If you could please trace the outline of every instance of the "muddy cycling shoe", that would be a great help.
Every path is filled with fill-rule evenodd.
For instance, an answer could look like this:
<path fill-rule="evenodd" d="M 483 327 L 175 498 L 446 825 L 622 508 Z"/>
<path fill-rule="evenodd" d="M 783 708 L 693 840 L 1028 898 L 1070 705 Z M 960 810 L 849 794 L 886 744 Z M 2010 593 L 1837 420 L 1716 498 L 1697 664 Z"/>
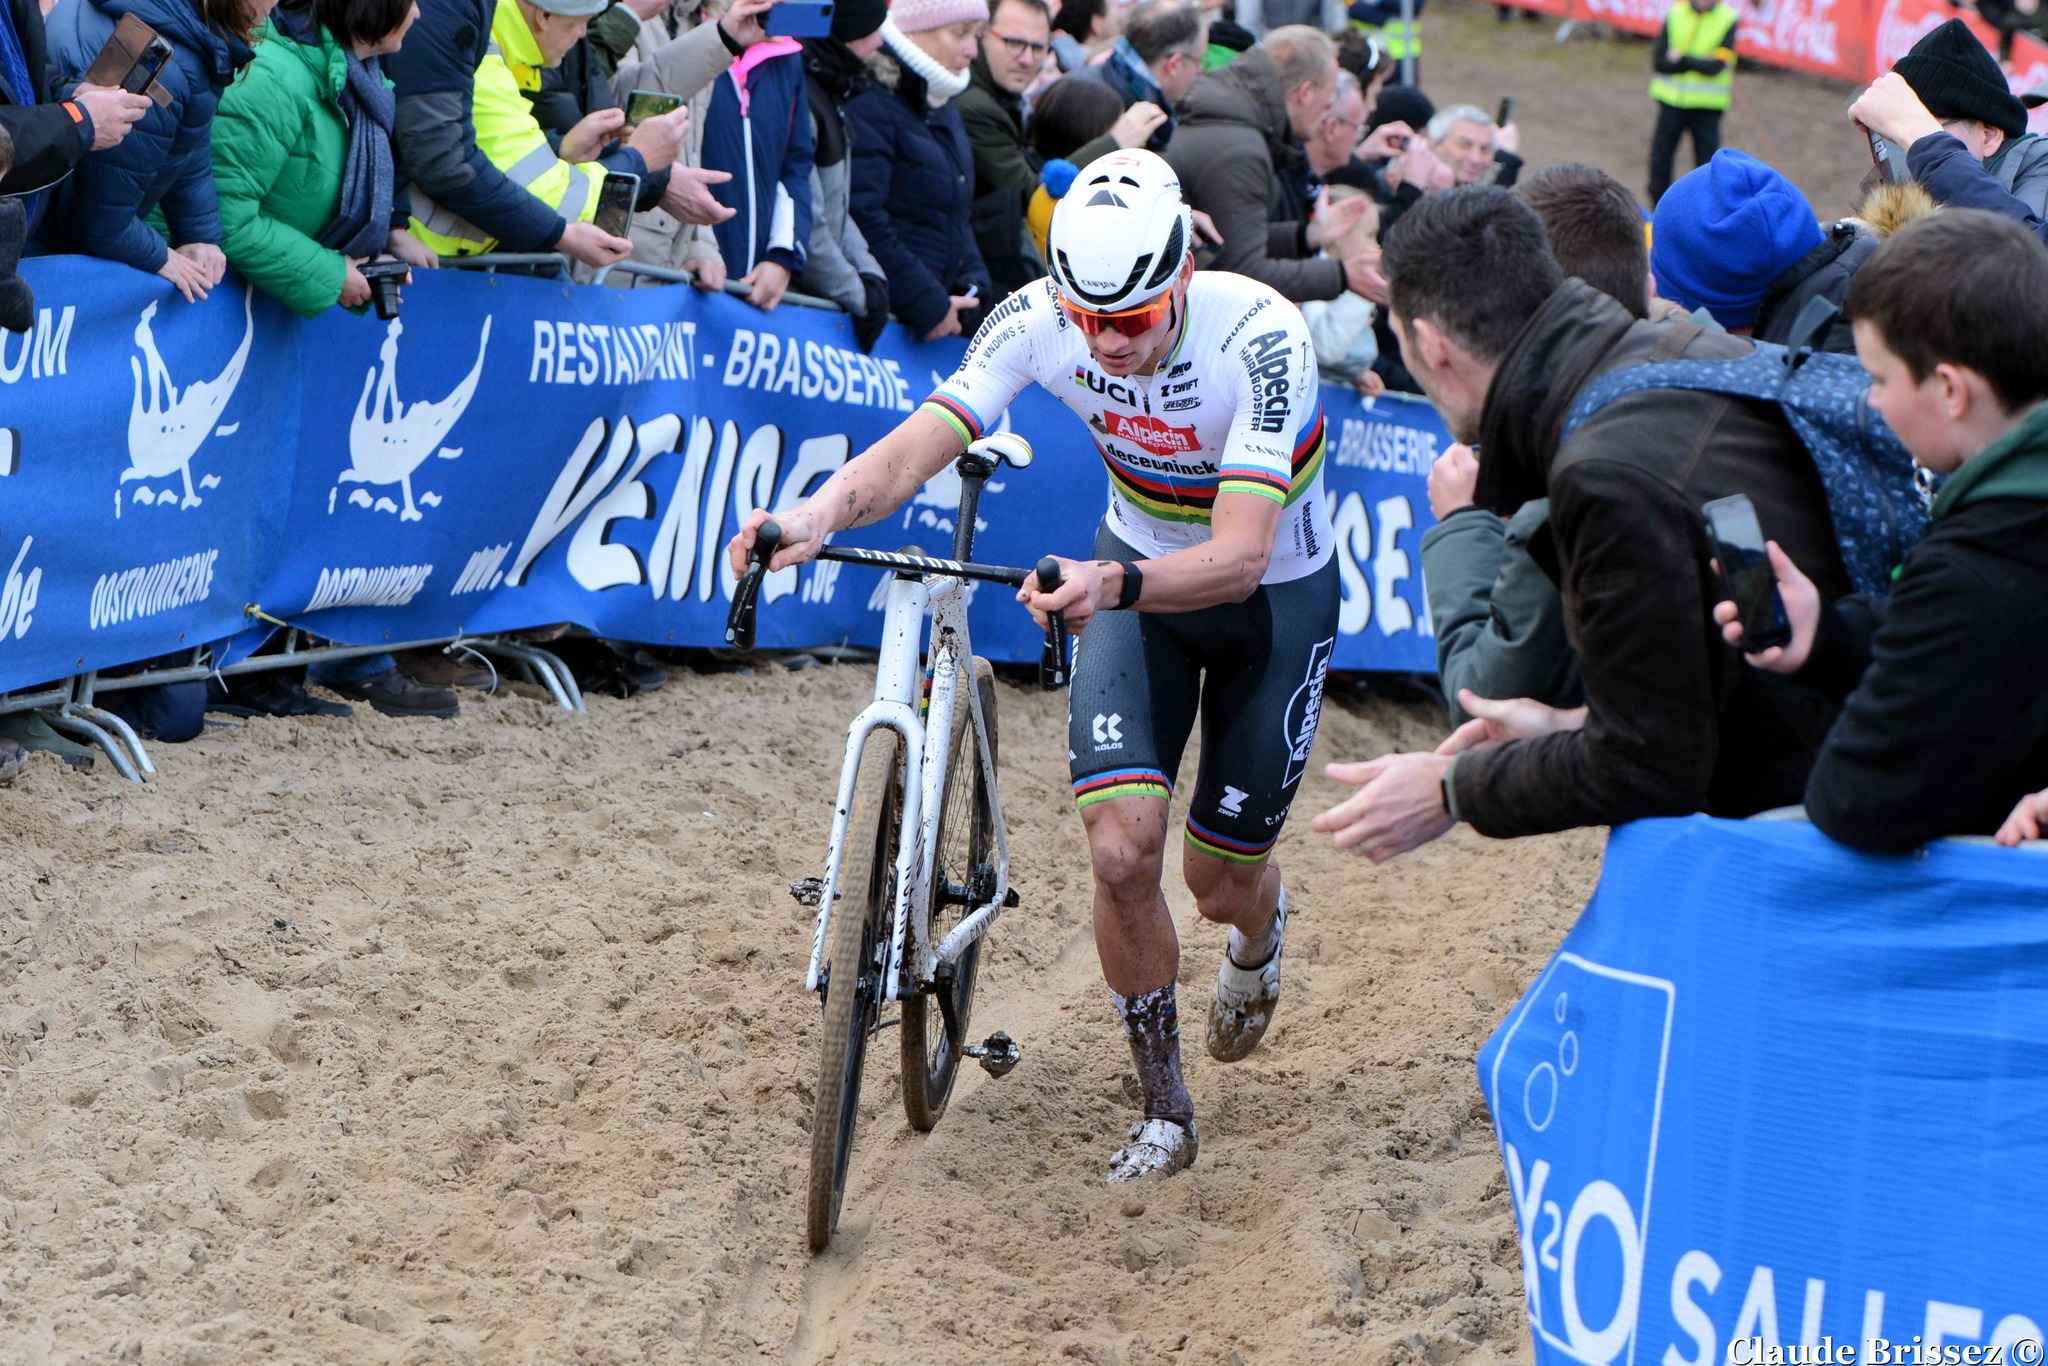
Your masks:
<path fill-rule="evenodd" d="M 1113 1153 L 1106 1178 L 1108 1184 L 1125 1184 L 1153 1175 L 1167 1176 L 1194 1165 L 1198 1150 L 1198 1136 L 1192 1123 L 1185 1126 L 1169 1119 L 1148 1119 L 1130 1127 L 1131 1144 Z"/>
<path fill-rule="evenodd" d="M 1280 994 L 1280 970 L 1285 922 L 1289 907 L 1284 887 L 1280 890 L 1273 929 L 1274 948 L 1268 960 L 1259 967 L 1243 968 L 1232 959 L 1227 947 L 1220 967 L 1208 1021 L 1206 1044 L 1209 1054 L 1218 1061 L 1233 1062 L 1248 1056 L 1260 1043 L 1271 1022 Z"/>

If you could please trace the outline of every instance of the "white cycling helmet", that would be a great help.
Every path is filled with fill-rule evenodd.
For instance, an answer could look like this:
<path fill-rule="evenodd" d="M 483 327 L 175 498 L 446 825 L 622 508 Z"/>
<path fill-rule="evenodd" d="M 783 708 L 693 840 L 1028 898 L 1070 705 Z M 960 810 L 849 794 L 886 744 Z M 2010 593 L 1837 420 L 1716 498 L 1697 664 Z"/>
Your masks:
<path fill-rule="evenodd" d="M 1192 215 L 1182 199 L 1178 176 L 1163 158 L 1147 150 L 1131 148 L 1100 157 L 1081 170 L 1054 212 L 1047 241 L 1052 279 L 1074 304 L 1092 311 L 1106 313 L 1139 307 L 1172 287 L 1192 249 Z"/>

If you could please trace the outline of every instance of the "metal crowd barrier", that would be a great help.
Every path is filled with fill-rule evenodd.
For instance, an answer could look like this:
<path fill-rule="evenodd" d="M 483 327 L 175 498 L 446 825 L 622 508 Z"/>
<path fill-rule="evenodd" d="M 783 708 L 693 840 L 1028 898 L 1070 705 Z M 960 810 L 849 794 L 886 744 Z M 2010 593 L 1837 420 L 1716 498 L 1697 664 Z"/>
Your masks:
<path fill-rule="evenodd" d="M 0 714 L 39 710 L 54 730 L 102 750 L 123 779 L 140 783 L 157 772 L 143 742 L 128 723 L 94 701 L 100 694 L 159 685 L 249 674 L 371 655 L 429 648 L 470 651 L 511 662 L 522 680 L 544 688 L 560 707 L 584 714 L 586 705 L 568 665 L 550 651 L 500 635 L 366 645 L 309 644 L 318 638 L 291 626 L 284 628 L 283 649 L 223 665 L 214 662 L 211 645 L 195 648 L 188 664 L 158 666 L 112 676 L 93 671 L 28 691 L 0 694 Z M 442 268 L 491 274 L 513 270 L 543 278 L 573 280 L 576 264 L 560 252 L 498 253 L 441 258 Z M 694 284 L 687 272 L 627 261 L 594 272 L 591 283 L 605 284 L 615 272 L 666 284 Z M 782 301 L 793 306 L 843 313 L 834 301 L 790 291 Z M 724 292 L 745 299 L 746 287 L 728 280 Z"/>

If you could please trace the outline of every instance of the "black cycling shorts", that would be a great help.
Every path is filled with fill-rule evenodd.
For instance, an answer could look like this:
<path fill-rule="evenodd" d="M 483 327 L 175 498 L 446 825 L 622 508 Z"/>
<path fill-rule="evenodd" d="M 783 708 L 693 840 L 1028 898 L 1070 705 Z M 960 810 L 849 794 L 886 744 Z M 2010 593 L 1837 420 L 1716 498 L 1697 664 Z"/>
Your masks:
<path fill-rule="evenodd" d="M 1070 770 L 1078 806 L 1131 795 L 1170 800 L 1187 741 L 1199 716 L 1202 726 L 1201 764 L 1185 830 L 1193 847 L 1233 862 L 1262 863 L 1277 840 L 1306 766 L 1320 715 L 1325 678 L 1334 648 L 1342 592 L 1334 556 L 1322 569 L 1295 581 L 1258 587 L 1248 600 L 1181 613 L 1098 611 L 1079 638 L 1070 691 Z M 1104 528 L 1097 533 L 1095 557 L 1127 562 L 1143 558 Z"/>

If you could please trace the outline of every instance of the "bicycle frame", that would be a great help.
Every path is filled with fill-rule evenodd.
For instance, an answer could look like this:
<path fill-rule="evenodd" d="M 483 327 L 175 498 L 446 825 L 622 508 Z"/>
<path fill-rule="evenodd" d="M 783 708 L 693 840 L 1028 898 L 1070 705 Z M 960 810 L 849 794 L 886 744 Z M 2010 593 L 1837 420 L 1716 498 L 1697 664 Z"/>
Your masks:
<path fill-rule="evenodd" d="M 890 948 L 883 997 L 897 1000 L 931 985 L 941 963 L 953 963 L 992 926 L 1008 895 L 1008 853 L 994 764 L 974 677 L 964 581 L 944 576 L 917 577 L 898 572 L 888 587 L 874 698 L 850 723 L 805 989 L 816 992 L 845 850 L 844 844 L 861 752 L 869 736 L 882 727 L 896 731 L 903 744 L 904 787 L 892 905 Z M 972 910 L 937 946 L 930 943 L 931 884 L 948 761 L 946 745 L 926 746 L 927 735 L 950 736 L 963 678 L 975 756 L 985 780 L 996 839 L 996 883 L 990 900 Z M 914 925 L 919 949 L 910 982 L 904 982 L 905 930 Z M 928 669 L 918 667 L 926 614 L 933 622 Z M 918 706 L 921 680 L 928 675 L 932 682 L 923 717 Z"/>

